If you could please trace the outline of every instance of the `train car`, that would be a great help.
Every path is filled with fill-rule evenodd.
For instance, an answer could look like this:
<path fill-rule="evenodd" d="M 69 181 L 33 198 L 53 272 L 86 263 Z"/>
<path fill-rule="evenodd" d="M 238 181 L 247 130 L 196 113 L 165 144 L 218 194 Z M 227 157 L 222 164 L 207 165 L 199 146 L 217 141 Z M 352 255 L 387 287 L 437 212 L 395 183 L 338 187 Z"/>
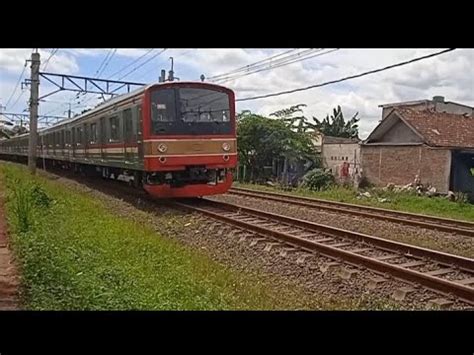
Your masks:
<path fill-rule="evenodd" d="M 39 165 L 44 164 L 60 165 L 64 168 L 91 174 L 98 174 L 105 178 L 123 176 L 137 187 L 142 187 L 151 195 L 160 198 L 192 197 L 225 193 L 232 185 L 232 170 L 236 167 L 237 159 L 235 110 L 235 97 L 232 90 L 218 85 L 198 82 L 166 82 L 146 86 L 127 94 L 118 96 L 75 118 L 63 121 L 56 125 L 39 131 L 37 153 Z M 28 153 L 28 134 L 0 141 L 0 156 L 25 161 Z"/>

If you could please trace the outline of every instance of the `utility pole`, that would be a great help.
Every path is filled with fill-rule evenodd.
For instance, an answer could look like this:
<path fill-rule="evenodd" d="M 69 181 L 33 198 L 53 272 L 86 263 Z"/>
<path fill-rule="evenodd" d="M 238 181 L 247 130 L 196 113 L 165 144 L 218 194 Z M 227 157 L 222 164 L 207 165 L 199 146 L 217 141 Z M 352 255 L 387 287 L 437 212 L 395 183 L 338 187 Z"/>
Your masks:
<path fill-rule="evenodd" d="M 37 130 L 39 95 L 39 77 L 40 59 L 40 55 L 36 50 L 31 57 L 31 74 L 30 105 L 29 144 L 28 167 L 32 175 L 36 173 L 37 142 Z"/>
<path fill-rule="evenodd" d="M 65 113 L 68 113 L 68 118 L 71 118 L 71 103 L 67 104 L 69 105 L 69 107 L 68 111 L 63 112 Z"/>

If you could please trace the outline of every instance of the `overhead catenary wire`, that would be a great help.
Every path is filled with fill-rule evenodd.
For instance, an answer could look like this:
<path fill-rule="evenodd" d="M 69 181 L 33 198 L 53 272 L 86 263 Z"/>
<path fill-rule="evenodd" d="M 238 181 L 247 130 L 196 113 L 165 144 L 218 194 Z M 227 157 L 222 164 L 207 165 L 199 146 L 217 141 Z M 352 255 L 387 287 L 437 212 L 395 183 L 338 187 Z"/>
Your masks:
<path fill-rule="evenodd" d="M 107 53 L 106 57 L 103 60 L 96 71 L 94 75 L 96 77 L 98 76 L 100 71 L 110 55 L 113 51 L 115 49 L 111 48 Z"/>
<path fill-rule="evenodd" d="M 107 79 L 109 79 L 120 73 L 143 58 L 154 50 L 156 49 L 154 48 L 149 49 L 149 50 L 139 57 L 135 59 L 131 62 L 125 66 L 121 69 L 116 72 L 115 72 L 109 76 L 108 77 Z"/>
<path fill-rule="evenodd" d="M 301 58 L 308 56 L 316 52 L 322 51 L 324 49 L 307 49 L 276 59 L 272 59 L 267 62 L 256 65 L 251 67 L 252 68 L 245 69 L 241 71 L 243 73 L 236 73 L 224 76 L 218 78 L 210 79 L 211 81 L 215 81 L 226 80 L 234 77 L 238 77 L 241 75 L 251 73 L 259 70 L 263 68 L 270 68 L 276 65 L 288 62 L 296 59 L 301 60 Z"/>
<path fill-rule="evenodd" d="M 241 75 L 252 73 L 259 70 L 264 68 L 268 68 L 297 59 L 301 59 L 302 58 L 313 54 L 313 53 L 322 51 L 323 49 L 313 49 L 309 49 L 301 50 L 295 53 L 289 54 L 276 59 L 273 57 L 267 58 L 267 61 L 261 63 L 241 70 L 239 72 L 235 72 L 231 74 L 223 75 L 217 78 L 208 78 L 208 80 L 217 82 L 218 81 L 227 80 L 233 78 L 237 78 Z"/>
<path fill-rule="evenodd" d="M 270 66 L 266 68 L 262 68 L 248 73 L 244 73 L 238 76 L 219 81 L 217 82 L 220 84 L 239 79 L 243 77 L 264 71 L 272 70 L 278 68 L 306 60 L 328 54 L 339 50 L 339 48 L 337 48 L 321 53 L 317 53 L 306 57 L 298 58 L 275 65 L 270 65 Z"/>
<path fill-rule="evenodd" d="M 207 79 L 210 80 L 216 80 L 219 78 L 227 76 L 231 74 L 237 73 L 239 72 L 248 70 L 252 68 L 257 65 L 259 65 L 268 61 L 270 61 L 273 59 L 284 55 L 297 50 L 298 49 L 292 49 L 269 57 L 253 63 L 243 66 L 228 72 L 208 77 Z"/>
<path fill-rule="evenodd" d="M 103 72 L 104 74 L 104 72 L 111 60 L 115 54 L 117 50 L 117 48 L 114 48 L 112 52 L 108 59 L 104 65 L 101 70 L 96 76 L 97 77 L 99 77 Z"/>
<path fill-rule="evenodd" d="M 345 77 L 338 79 L 304 87 L 290 90 L 250 97 L 241 98 L 236 100 L 240 102 L 260 99 L 278 96 L 289 94 L 297 92 L 304 91 L 314 88 L 325 86 L 345 81 L 352 79 L 361 77 L 379 72 L 413 63 L 419 61 L 440 55 L 449 52 L 453 51 L 457 48 L 451 48 L 442 51 L 423 56 L 418 57 L 410 60 L 401 62 L 381 68 L 376 69 L 350 76 Z"/>
<path fill-rule="evenodd" d="M 58 52 L 59 48 L 54 48 L 50 54 L 50 55 L 46 60 L 43 65 L 44 65 L 43 67 L 43 71 L 45 71 L 49 63 L 49 62 L 54 55 Z"/>
<path fill-rule="evenodd" d="M 166 48 L 165 48 L 154 55 L 149 58 L 145 61 L 136 67 L 134 68 L 126 74 L 120 77 L 118 80 L 122 80 L 124 78 L 137 70 L 149 62 L 163 53 L 168 49 Z"/>
<path fill-rule="evenodd" d="M 8 107 L 11 100 L 15 94 L 22 79 L 25 72 L 27 65 L 27 63 L 26 60 L 22 71 L 19 77 L 14 89 L 12 93 L 7 101 L 7 102 L 5 105 L 5 107 Z"/>

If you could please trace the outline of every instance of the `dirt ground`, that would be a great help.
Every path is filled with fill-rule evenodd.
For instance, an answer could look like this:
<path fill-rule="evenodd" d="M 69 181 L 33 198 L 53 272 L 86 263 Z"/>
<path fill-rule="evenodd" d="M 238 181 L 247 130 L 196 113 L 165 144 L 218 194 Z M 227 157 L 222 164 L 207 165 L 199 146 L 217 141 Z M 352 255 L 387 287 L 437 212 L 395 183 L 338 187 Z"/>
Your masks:
<path fill-rule="evenodd" d="M 4 204 L 4 198 L 3 191 L 0 190 L 0 310 L 15 310 L 19 309 L 18 298 L 18 277 L 17 270 L 13 262 L 12 255 L 8 242 L 8 234 L 7 225 L 5 217 Z"/>

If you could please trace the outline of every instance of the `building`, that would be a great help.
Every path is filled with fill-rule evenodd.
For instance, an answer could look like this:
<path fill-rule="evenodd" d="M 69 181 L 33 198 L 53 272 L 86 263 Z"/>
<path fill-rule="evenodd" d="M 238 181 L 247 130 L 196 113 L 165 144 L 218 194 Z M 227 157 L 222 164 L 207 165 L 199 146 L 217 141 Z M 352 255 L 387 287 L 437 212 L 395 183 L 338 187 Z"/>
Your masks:
<path fill-rule="evenodd" d="M 422 100 L 403 102 L 380 105 L 378 106 L 382 108 L 382 119 L 385 119 L 390 112 L 395 108 L 408 108 L 416 110 L 432 110 L 436 112 L 441 112 L 456 114 L 463 114 L 474 115 L 474 108 L 463 104 L 451 102 L 447 102 L 443 96 L 434 96 L 432 100 Z"/>
<path fill-rule="evenodd" d="M 404 107 L 400 105 L 391 108 L 391 110 L 361 145 L 361 157 L 364 176 L 372 183 L 379 186 L 384 186 L 389 183 L 404 185 L 414 181 L 417 175 L 420 179 L 422 184 L 434 186 L 440 192 L 445 193 L 450 190 L 464 192 L 473 196 L 474 192 L 474 116 L 468 112 L 461 114 L 442 112 L 434 108 L 428 109 L 414 108 L 410 104 Z M 455 105 L 467 108 L 463 111 L 469 111 L 467 106 L 451 103 L 451 110 L 456 111 Z"/>
<path fill-rule="evenodd" d="M 330 169 L 332 173 L 336 178 L 340 182 L 350 181 L 354 174 L 360 170 L 360 141 L 356 138 L 345 138 L 339 137 L 323 136 L 322 141 L 321 155 L 322 157 L 322 163 L 324 167 Z"/>

